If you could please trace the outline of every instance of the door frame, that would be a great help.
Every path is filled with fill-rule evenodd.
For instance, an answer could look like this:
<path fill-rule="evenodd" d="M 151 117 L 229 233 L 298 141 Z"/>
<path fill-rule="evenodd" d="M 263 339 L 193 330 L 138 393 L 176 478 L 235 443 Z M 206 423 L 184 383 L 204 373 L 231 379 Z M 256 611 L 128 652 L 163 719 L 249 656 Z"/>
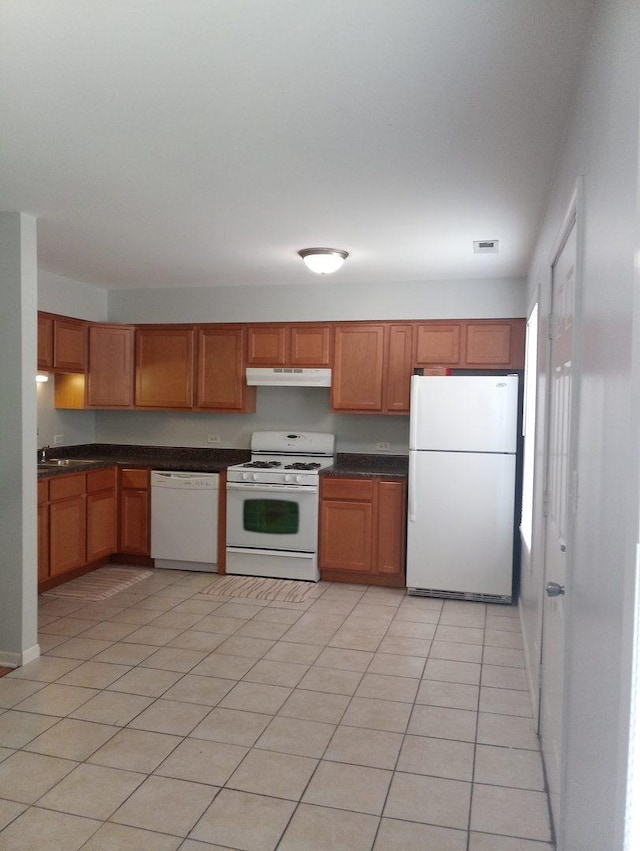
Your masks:
<path fill-rule="evenodd" d="M 581 174 L 577 179 L 562 221 L 548 256 L 548 283 L 549 310 L 546 316 L 547 327 L 545 359 L 546 381 L 543 431 L 544 441 L 543 498 L 545 502 L 548 488 L 549 466 L 550 407 L 552 387 L 550 370 L 552 345 L 551 328 L 553 305 L 553 268 L 575 223 L 576 231 L 576 260 L 573 323 L 572 356 L 572 381 L 569 434 L 569 466 L 570 475 L 567 490 L 567 527 L 565 577 L 564 626 L 563 657 L 565 677 L 561 721 L 562 726 L 560 742 L 562 774 L 560 780 L 560 814 L 553 823 L 557 851 L 564 851 L 564 803 L 566 799 L 566 734 L 569 724 L 568 712 L 570 683 L 567 678 L 571 660 L 571 643 L 566 638 L 571 634 L 572 612 L 571 590 L 575 564 L 575 532 L 578 491 L 577 468 L 578 450 L 580 384 L 582 357 L 582 288 L 584 261 L 584 180 Z M 540 667 L 537 714 L 537 731 L 540 736 L 542 715 L 541 706 L 544 687 L 544 674 L 543 661 L 545 640 L 544 634 L 545 587 L 548 580 L 546 555 L 547 539 L 547 518 L 546 510 L 541 518 L 543 528 L 541 537 L 542 583 L 540 590 Z"/>

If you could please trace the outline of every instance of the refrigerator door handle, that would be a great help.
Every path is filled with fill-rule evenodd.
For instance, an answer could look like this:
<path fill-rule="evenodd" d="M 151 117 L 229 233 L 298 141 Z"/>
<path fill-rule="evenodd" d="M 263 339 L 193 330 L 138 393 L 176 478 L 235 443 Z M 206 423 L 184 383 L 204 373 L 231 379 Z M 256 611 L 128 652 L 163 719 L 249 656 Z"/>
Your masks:
<path fill-rule="evenodd" d="M 417 499 L 415 461 L 415 453 L 409 452 L 409 459 L 408 482 L 408 522 L 415 522 L 417 507 Z"/>
<path fill-rule="evenodd" d="M 420 390 L 419 376 L 415 375 L 411 377 L 410 392 L 410 424 L 409 449 L 416 449 L 418 444 L 418 410 L 419 406 L 418 401 Z"/>

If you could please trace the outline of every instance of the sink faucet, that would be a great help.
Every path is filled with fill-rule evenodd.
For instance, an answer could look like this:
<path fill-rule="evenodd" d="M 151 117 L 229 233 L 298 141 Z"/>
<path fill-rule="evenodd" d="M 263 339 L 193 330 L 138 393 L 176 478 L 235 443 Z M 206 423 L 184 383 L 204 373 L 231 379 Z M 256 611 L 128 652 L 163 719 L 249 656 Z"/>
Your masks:
<path fill-rule="evenodd" d="M 44 445 L 43 447 L 38 450 L 38 463 L 41 463 L 46 461 L 46 452 L 49 448 L 49 445 Z"/>

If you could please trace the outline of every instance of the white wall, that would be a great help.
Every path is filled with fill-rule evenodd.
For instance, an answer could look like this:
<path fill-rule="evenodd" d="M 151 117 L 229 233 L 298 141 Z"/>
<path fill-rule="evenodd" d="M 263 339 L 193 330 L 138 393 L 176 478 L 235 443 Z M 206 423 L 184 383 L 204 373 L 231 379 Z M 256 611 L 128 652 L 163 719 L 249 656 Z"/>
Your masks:
<path fill-rule="evenodd" d="M 541 318 L 549 311 L 550 253 L 579 175 L 584 175 L 584 241 L 581 326 L 576 342 L 579 353 L 576 386 L 579 392 L 578 453 L 578 502 L 571 572 L 567 578 L 566 739 L 567 790 L 560 832 L 566 839 L 559 851 L 621 851 L 628 728 L 633 595 L 635 579 L 635 543 L 638 533 L 638 440 L 640 369 L 633 367 L 632 350 L 639 331 L 638 307 L 634 302 L 634 258 L 640 246 L 638 208 L 638 157 L 640 78 L 640 4 L 621 0 L 605 0 L 597 5 L 594 28 L 553 189 L 532 264 L 528 288 L 531 303 L 540 287 Z M 523 571 L 521 605 L 530 660 L 539 657 L 538 639 L 543 575 L 541 517 L 542 479 L 538 477 L 534 545 L 530 567 Z M 539 399 L 544 400 L 546 362 L 543 358 Z M 543 435 L 544 408 L 541 404 L 538 434 Z M 541 354 L 545 354 L 543 322 Z"/>
<path fill-rule="evenodd" d="M 38 272 L 38 310 L 50 312 L 72 317 L 96 321 L 106 321 L 108 314 L 108 290 L 54 274 L 41 269 Z"/>
<path fill-rule="evenodd" d="M 258 387 L 256 414 L 220 414 L 168 412 L 100 412 L 97 419 L 96 440 L 102 442 L 199 447 L 206 447 L 208 435 L 220 435 L 222 448 L 249 448 L 251 433 L 256 430 L 296 429 L 335 433 L 337 437 L 337 452 L 374 452 L 377 441 L 389 442 L 391 454 L 408 454 L 408 416 L 398 416 L 330 414 L 330 392 L 328 388 L 280 388 Z"/>
<path fill-rule="evenodd" d="M 387 286 L 342 285 L 338 273 L 335 278 L 327 279 L 314 276 L 312 285 L 295 287 L 287 286 L 109 290 L 109 317 L 112 321 L 139 323 L 170 322 L 232 322 L 340 320 L 471 318 L 500 318 L 523 317 L 526 304 L 526 287 L 523 279 L 511 279 L 409 283 L 390 282 Z"/>
<path fill-rule="evenodd" d="M 40 655 L 37 640 L 37 564 L 35 383 L 37 339 L 36 306 L 37 272 L 37 239 L 35 218 L 16 212 L 0 212 L 0 362 L 2 366 L 2 392 L 0 400 L 0 540 L 2 548 L 0 606 L 0 665 L 20 665 Z"/>
<path fill-rule="evenodd" d="M 108 294 L 106 289 L 98 287 L 54 274 L 41 269 L 38 272 L 38 310 L 94 321 L 106 321 L 108 313 Z M 68 411 L 55 410 L 53 401 L 54 379 L 52 374 L 48 383 L 37 385 L 37 400 L 38 446 L 53 445 L 55 435 L 62 435 L 62 445 L 95 442 L 95 432 L 96 418 L 94 412 Z"/>

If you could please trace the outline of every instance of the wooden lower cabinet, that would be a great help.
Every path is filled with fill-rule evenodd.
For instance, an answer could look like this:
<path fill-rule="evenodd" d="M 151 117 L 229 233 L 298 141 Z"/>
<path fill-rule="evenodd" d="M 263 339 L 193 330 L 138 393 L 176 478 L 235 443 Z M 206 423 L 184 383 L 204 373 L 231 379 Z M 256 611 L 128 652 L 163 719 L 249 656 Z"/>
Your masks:
<path fill-rule="evenodd" d="M 117 508 L 116 475 L 115 467 L 85 473 L 72 473 L 38 481 L 38 580 L 41 591 L 81 573 L 95 562 L 104 560 L 116 552 L 117 535 L 116 530 Z"/>
<path fill-rule="evenodd" d="M 86 519 L 85 474 L 72 474 L 52 479 L 49 484 L 49 577 L 56 577 L 80 567 L 86 564 Z"/>
<path fill-rule="evenodd" d="M 320 529 L 319 561 L 322 579 L 401 587 L 405 586 L 406 482 L 400 479 L 368 478 L 334 478 L 326 477 L 321 479 Z"/>
<path fill-rule="evenodd" d="M 119 536 L 118 551 L 122 553 L 149 557 L 150 553 L 150 472 L 146 469 L 133 469 L 125 468 L 120 471 L 120 499 L 119 522 Z"/>
<path fill-rule="evenodd" d="M 91 562 L 111 555 L 117 551 L 117 509 L 116 476 L 115 468 L 104 469 L 87 473 L 87 486 L 86 509 L 87 517 L 86 540 L 86 554 L 87 562 Z"/>
<path fill-rule="evenodd" d="M 46 480 L 38 481 L 37 494 L 38 503 L 37 512 L 38 534 L 38 582 L 42 582 L 49 578 L 49 517 L 48 494 L 48 483 Z"/>

